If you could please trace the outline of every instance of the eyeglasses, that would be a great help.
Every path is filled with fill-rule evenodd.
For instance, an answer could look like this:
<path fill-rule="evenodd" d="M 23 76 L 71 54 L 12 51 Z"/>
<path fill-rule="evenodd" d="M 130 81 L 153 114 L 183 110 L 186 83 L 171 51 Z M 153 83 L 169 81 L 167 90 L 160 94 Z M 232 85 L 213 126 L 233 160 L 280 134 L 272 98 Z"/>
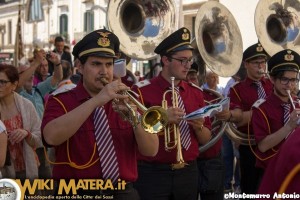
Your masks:
<path fill-rule="evenodd" d="M 299 83 L 299 79 L 295 78 L 292 78 L 290 79 L 286 77 L 281 77 L 280 79 L 280 83 L 284 85 L 286 85 L 290 83 L 293 85 L 298 84 Z"/>
<path fill-rule="evenodd" d="M 12 81 L 4 80 L 0 80 L 0 87 L 6 86 L 7 82 L 8 83 Z"/>
<path fill-rule="evenodd" d="M 180 65 L 186 66 L 188 63 L 193 64 L 194 60 L 193 62 L 193 58 L 187 59 L 180 59 L 172 57 L 168 57 L 168 58 L 176 60 L 180 62 L 182 64 Z"/>
<path fill-rule="evenodd" d="M 259 67 L 260 65 L 265 66 L 266 65 L 266 61 L 259 61 L 261 62 L 257 61 L 250 61 L 249 63 L 256 67 Z"/>

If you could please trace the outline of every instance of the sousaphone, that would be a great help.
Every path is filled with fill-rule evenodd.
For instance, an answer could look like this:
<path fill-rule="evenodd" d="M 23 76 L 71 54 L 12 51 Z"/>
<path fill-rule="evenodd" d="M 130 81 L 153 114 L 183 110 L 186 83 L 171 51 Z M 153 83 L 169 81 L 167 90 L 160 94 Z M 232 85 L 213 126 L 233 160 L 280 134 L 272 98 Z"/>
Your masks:
<path fill-rule="evenodd" d="M 203 59 L 207 67 L 217 74 L 222 77 L 228 77 L 232 76 L 237 72 L 242 61 L 242 55 L 243 51 L 241 34 L 238 26 L 233 16 L 227 8 L 223 5 L 216 1 L 209 1 L 202 4 L 199 9 L 196 17 L 195 24 L 195 33 L 196 43 L 198 47 L 199 52 Z"/>
<path fill-rule="evenodd" d="M 195 24 L 195 39 L 191 42 L 195 49 L 194 53 L 195 61 L 198 64 L 200 75 L 202 72 L 205 77 L 205 66 L 221 77 L 229 77 L 234 75 L 238 70 L 241 64 L 243 51 L 241 34 L 238 26 L 233 16 L 228 9 L 217 1 L 208 1 L 201 4 L 196 17 Z M 221 137 L 227 127 L 227 123 L 216 119 L 212 119 L 212 139 L 207 144 L 200 147 L 200 151 L 202 152 L 208 149 L 216 143 Z M 222 95 L 215 92 L 216 99 L 223 99 Z"/>
<path fill-rule="evenodd" d="M 176 27 L 175 8 L 174 2 L 171 0 L 162 0 L 158 1 L 150 0 L 110 0 L 108 5 L 107 18 L 107 22 L 109 29 L 117 35 L 120 39 L 120 50 L 132 59 L 141 60 L 149 60 L 154 58 L 158 55 L 154 54 L 154 50 L 159 43 L 174 31 Z"/>
<path fill-rule="evenodd" d="M 282 50 L 287 49 L 291 49 L 299 53 L 300 51 L 300 32 L 299 34 L 300 26 L 300 0 L 262 0 L 258 2 L 255 12 L 255 27 L 258 38 L 260 42 L 269 55 L 271 56 Z"/>

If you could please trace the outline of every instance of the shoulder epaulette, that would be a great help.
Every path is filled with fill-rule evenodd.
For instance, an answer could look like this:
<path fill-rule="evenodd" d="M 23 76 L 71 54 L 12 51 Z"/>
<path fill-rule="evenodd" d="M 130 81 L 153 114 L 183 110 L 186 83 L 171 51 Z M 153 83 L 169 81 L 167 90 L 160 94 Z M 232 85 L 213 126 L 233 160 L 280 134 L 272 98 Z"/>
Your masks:
<path fill-rule="evenodd" d="M 193 83 L 189 82 L 189 86 L 190 85 L 202 91 L 203 91 L 203 89 L 197 85 Z"/>
<path fill-rule="evenodd" d="M 70 90 L 64 90 L 66 91 L 60 90 L 62 91 L 55 91 L 52 93 L 51 94 L 51 95 L 56 96 L 60 94 L 62 94 L 67 92 Z"/>
<path fill-rule="evenodd" d="M 57 89 L 51 93 L 54 97 L 55 96 L 59 94 L 65 93 L 71 90 L 76 87 L 76 85 L 68 84 L 70 85 L 65 85 L 65 87 L 61 87 Z"/>
<path fill-rule="evenodd" d="M 259 99 L 251 106 L 257 108 L 263 103 L 267 100 L 264 99 Z"/>
<path fill-rule="evenodd" d="M 141 81 L 135 84 L 138 88 L 140 88 L 148 85 L 152 83 L 148 80 L 144 80 L 142 81 Z"/>
<path fill-rule="evenodd" d="M 239 84 L 241 82 L 237 81 L 233 83 L 231 87 L 233 87 Z"/>

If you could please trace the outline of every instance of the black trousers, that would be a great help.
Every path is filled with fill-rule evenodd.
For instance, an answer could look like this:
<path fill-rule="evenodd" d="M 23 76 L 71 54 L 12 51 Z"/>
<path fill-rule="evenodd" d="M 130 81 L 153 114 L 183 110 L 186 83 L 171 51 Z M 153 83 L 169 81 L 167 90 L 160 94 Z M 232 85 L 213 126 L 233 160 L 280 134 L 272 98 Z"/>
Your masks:
<path fill-rule="evenodd" d="M 263 172 L 264 171 L 260 168 L 255 168 L 256 159 L 255 155 L 252 152 L 249 146 L 241 145 L 240 145 L 239 149 L 240 155 L 240 159 L 241 179 L 241 191 L 242 193 L 251 194 L 256 194 L 258 188 L 260 183 Z"/>
<path fill-rule="evenodd" d="M 197 164 L 196 160 L 191 162 L 186 166 L 182 169 L 172 170 L 170 165 L 166 164 L 154 164 L 146 162 L 139 162 L 138 167 L 138 172 L 139 176 L 137 181 L 134 184 L 134 186 L 137 190 L 142 200 L 197 200 L 197 195 L 198 173 Z"/>
<path fill-rule="evenodd" d="M 225 174 L 225 169 L 222 157 L 220 152 L 220 155 L 214 158 L 208 159 L 201 159 L 199 158 L 197 159 L 199 172 L 199 188 L 198 188 L 201 199 L 202 200 L 223 200 L 224 198 L 224 186 L 223 186 Z"/>

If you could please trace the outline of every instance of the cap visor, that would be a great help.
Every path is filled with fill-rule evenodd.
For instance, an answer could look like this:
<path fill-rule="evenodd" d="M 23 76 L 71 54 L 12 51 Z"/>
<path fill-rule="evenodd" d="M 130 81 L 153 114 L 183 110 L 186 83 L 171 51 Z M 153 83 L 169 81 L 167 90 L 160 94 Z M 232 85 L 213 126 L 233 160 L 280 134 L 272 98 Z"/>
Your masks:
<path fill-rule="evenodd" d="M 180 46 L 172 50 L 172 52 L 180 51 L 187 50 L 191 50 L 195 49 L 191 46 L 193 45 L 182 45 L 184 46 Z"/>
<path fill-rule="evenodd" d="M 198 71 L 194 69 L 191 69 L 187 72 L 189 73 L 194 72 L 198 73 Z"/>
<path fill-rule="evenodd" d="M 113 58 L 117 58 L 117 56 L 112 54 L 101 52 L 92 52 L 94 53 L 90 53 L 83 56 L 93 56 L 102 57 Z"/>
<path fill-rule="evenodd" d="M 299 69 L 295 66 L 288 65 L 284 65 L 279 67 L 278 67 L 273 70 L 273 74 L 275 72 L 286 71 L 290 71 L 299 72 Z"/>

